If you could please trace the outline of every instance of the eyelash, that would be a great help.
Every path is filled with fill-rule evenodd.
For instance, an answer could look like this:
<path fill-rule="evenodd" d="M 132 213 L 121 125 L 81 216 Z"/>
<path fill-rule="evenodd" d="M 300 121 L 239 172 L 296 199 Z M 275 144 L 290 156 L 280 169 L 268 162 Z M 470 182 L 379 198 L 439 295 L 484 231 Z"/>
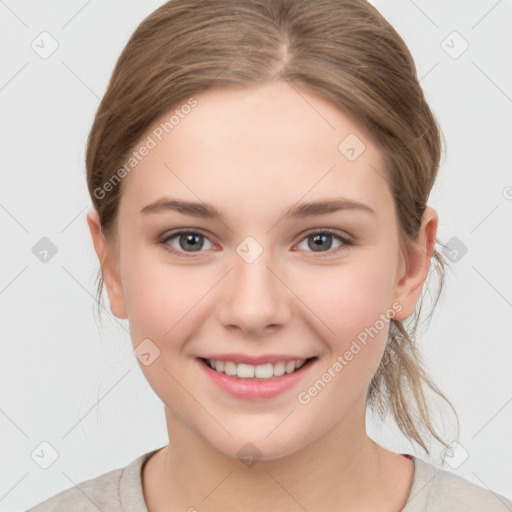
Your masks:
<path fill-rule="evenodd" d="M 347 246 L 351 246 L 355 243 L 348 238 L 342 236 L 333 230 L 327 229 L 316 229 L 305 234 L 299 243 L 311 236 L 319 234 L 327 234 L 332 236 L 342 242 L 342 245 L 336 248 L 323 252 L 318 252 L 317 256 L 321 258 L 325 257 L 329 257 L 342 251 L 347 250 Z M 168 244 L 169 241 L 175 238 L 183 235 L 192 234 L 200 235 L 208 239 L 208 238 L 205 234 L 198 230 L 180 230 L 166 236 L 158 242 L 167 251 L 179 257 L 188 258 L 194 256 L 194 253 L 188 253 L 184 251 L 179 251 L 175 249 Z M 310 252 L 314 253 L 314 251 L 306 251 Z M 205 251 L 198 251 L 199 253 Z"/>

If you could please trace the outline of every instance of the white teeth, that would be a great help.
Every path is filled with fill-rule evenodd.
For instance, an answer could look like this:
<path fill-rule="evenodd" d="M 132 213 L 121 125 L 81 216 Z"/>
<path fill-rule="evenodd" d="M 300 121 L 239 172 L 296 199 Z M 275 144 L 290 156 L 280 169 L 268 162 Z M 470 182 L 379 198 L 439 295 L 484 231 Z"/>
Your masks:
<path fill-rule="evenodd" d="M 269 379 L 291 373 L 305 364 L 306 360 L 283 361 L 279 361 L 273 364 L 271 363 L 262 364 L 262 365 L 237 364 L 231 361 L 224 361 L 209 359 L 210 367 L 219 372 L 231 376 L 235 376 L 246 379 Z"/>
<path fill-rule="evenodd" d="M 273 365 L 273 374 L 276 376 L 280 376 L 284 375 L 285 371 L 285 363 L 283 362 L 279 362 Z"/>
<path fill-rule="evenodd" d="M 285 368 L 286 373 L 292 373 L 295 369 L 295 365 L 296 365 L 295 361 L 290 361 L 286 363 Z"/>
<path fill-rule="evenodd" d="M 273 377 L 273 365 L 270 363 L 262 365 L 259 365 L 255 367 L 255 377 L 257 378 L 268 379 L 272 377 Z"/>
<path fill-rule="evenodd" d="M 226 362 L 225 363 L 224 371 L 227 375 L 232 376 L 237 375 L 237 365 L 233 362 L 228 361 Z"/>
<path fill-rule="evenodd" d="M 237 376 L 241 378 L 254 378 L 255 372 L 255 367 L 251 365 L 243 364 L 238 364 L 237 367 Z"/>

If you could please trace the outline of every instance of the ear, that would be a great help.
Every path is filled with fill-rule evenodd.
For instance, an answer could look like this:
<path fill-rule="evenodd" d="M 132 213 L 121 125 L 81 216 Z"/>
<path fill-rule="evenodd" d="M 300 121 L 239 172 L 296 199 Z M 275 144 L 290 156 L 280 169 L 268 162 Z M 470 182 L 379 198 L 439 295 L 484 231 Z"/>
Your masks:
<path fill-rule="evenodd" d="M 119 275 L 118 260 L 115 249 L 104 238 L 98 213 L 93 205 L 87 215 L 87 221 L 91 234 L 95 251 L 98 257 L 105 287 L 108 295 L 111 310 L 114 316 L 121 319 L 126 319 L 127 317 L 121 281 Z"/>
<path fill-rule="evenodd" d="M 397 275 L 397 281 L 394 292 L 394 301 L 399 302 L 402 306 L 402 310 L 394 316 L 395 320 L 404 320 L 413 314 L 427 276 L 431 260 L 435 247 L 436 236 L 438 223 L 438 217 L 437 212 L 428 206 L 423 213 L 421 226 L 419 232 L 407 257 L 407 261 L 402 257 L 399 271 Z"/>

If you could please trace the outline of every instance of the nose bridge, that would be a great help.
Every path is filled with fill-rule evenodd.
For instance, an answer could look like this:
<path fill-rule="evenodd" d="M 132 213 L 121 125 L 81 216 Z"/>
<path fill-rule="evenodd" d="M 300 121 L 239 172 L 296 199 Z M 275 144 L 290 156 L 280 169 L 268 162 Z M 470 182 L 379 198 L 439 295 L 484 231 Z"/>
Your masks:
<path fill-rule="evenodd" d="M 269 326 L 273 326 L 284 323 L 287 319 L 286 311 L 288 307 L 286 301 L 285 287 L 275 275 L 274 263 L 271 250 L 264 250 L 262 246 L 256 244 L 254 240 L 244 240 L 237 248 L 233 258 L 233 269 L 230 273 L 228 284 L 223 295 L 220 313 L 222 323 L 226 326 L 234 324 L 246 332 L 257 333 Z"/>

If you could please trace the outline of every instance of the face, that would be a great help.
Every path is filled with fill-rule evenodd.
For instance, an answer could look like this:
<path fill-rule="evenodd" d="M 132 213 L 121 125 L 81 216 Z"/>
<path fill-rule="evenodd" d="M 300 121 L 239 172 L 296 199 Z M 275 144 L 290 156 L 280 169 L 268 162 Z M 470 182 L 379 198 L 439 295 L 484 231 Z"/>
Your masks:
<path fill-rule="evenodd" d="M 168 416 L 224 454 L 234 457 L 247 442 L 254 444 L 263 458 L 271 459 L 291 454 L 353 419 L 353 411 L 364 411 L 365 393 L 381 359 L 387 339 L 390 318 L 403 319 L 412 313 L 428 266 L 423 260 L 406 270 L 399 252 L 396 213 L 379 150 L 360 127 L 325 100 L 281 82 L 253 89 L 212 90 L 195 97 L 196 106 L 180 110 L 179 121 L 166 133 L 161 124 L 169 120 L 175 109 L 158 120 L 144 136 L 142 143 L 151 148 L 125 179 L 118 213 L 115 251 L 110 247 L 104 277 L 113 313 L 129 320 L 132 340 L 147 380 L 165 405 Z M 94 241 L 99 255 L 102 247 L 97 236 Z"/>

